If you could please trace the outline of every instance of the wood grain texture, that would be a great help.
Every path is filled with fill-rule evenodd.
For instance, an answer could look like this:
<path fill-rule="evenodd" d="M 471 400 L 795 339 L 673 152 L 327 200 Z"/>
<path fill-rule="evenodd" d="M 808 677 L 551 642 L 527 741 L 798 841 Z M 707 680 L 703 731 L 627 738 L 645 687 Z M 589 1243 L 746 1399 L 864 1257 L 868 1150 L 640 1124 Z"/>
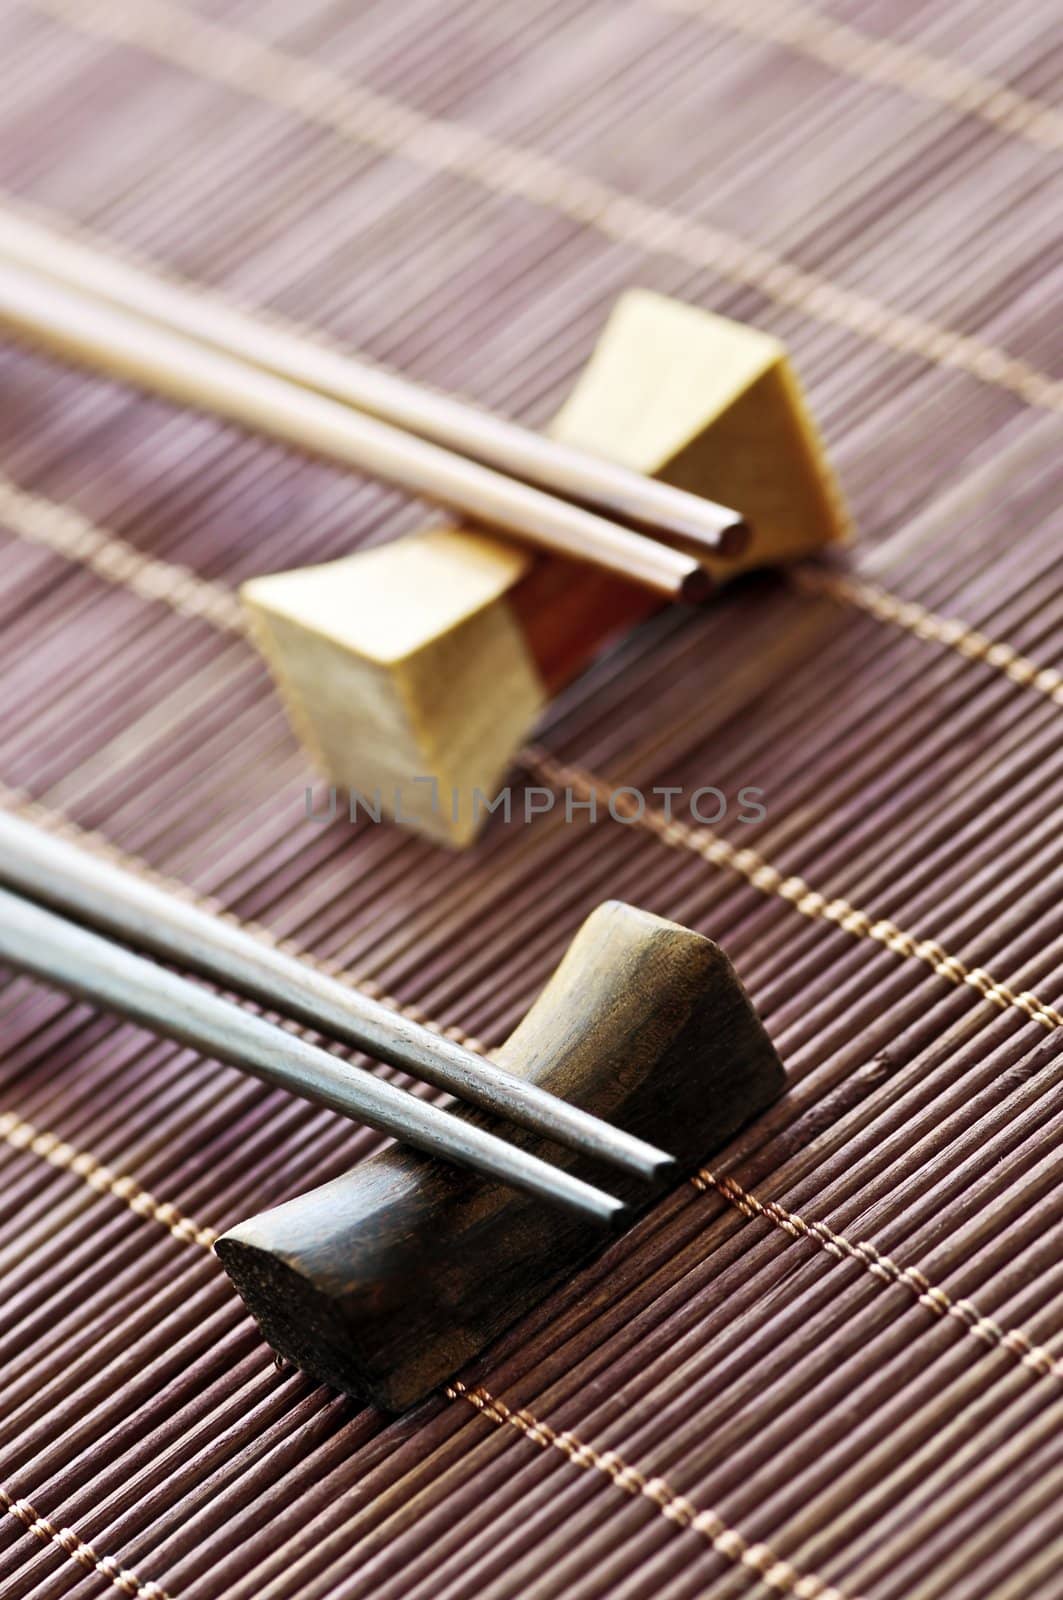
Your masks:
<path fill-rule="evenodd" d="M 454 526 L 429 531 L 324 567 L 278 573 L 245 583 L 242 590 L 255 633 L 299 734 L 329 780 L 382 805 L 390 816 L 444 843 L 467 846 L 479 835 L 509 765 L 548 700 L 623 629 L 650 614 L 660 602 L 637 586 L 573 560 L 530 555 L 471 529 Z M 647 292 L 628 291 L 614 307 L 584 373 L 551 425 L 552 437 L 694 494 L 734 504 L 754 530 L 747 552 L 735 559 L 702 558 L 716 582 L 816 551 L 849 536 L 842 499 L 782 345 L 757 331 Z"/>
<path fill-rule="evenodd" d="M 481 1377 L 489 1393 L 564 1435 L 572 1456 L 441 1396 L 398 1420 L 281 1370 L 203 1239 L 346 1172 L 377 1149 L 375 1137 L 15 980 L 0 993 L 5 1105 L 22 1116 L 0 1148 L 0 1479 L 15 1501 L 179 1600 L 751 1600 L 766 1593 L 758 1572 L 583 1460 L 582 1443 L 720 1517 L 751 1546 L 867 1600 L 1057 1600 L 1062 1515 L 1058 1383 L 867 1266 L 863 1244 L 1056 1354 L 1063 1300 L 1058 1034 L 883 945 L 804 914 L 742 873 L 609 820 L 565 826 L 560 808 L 453 853 L 385 825 L 311 827 L 302 818 L 308 768 L 260 662 L 231 623 L 238 584 L 261 572 L 322 564 L 419 527 L 424 512 L 386 491 L 6 348 L 0 352 L 2 471 L 36 506 L 4 497 L 0 594 L 0 775 L 236 913 L 437 1021 L 493 1045 L 512 1033 L 586 914 L 617 895 L 707 934 L 730 953 L 788 1068 L 789 1093 L 717 1154 L 712 1171 L 827 1235 L 794 1233 L 709 1189 L 682 1188 L 498 1338 Z M 542 428 L 584 368 L 616 295 L 636 284 L 755 326 L 785 342 L 854 510 L 853 575 L 1056 671 L 1063 665 L 1060 425 L 1024 372 L 1063 373 L 1057 157 L 978 113 L 867 78 L 703 16 L 633 2 L 289 4 L 17 1 L 6 6 L 0 184 L 230 296 Z M 643 623 L 552 700 L 537 737 L 553 757 L 619 784 L 719 786 L 731 801 L 715 832 L 807 882 L 1061 1006 L 1060 709 L 976 656 L 832 599 L 749 577 L 696 622 L 666 611 Z M 927 7 L 832 0 L 824 15 L 1042 102 L 1059 98 L 1054 12 L 1041 0 L 1005 12 L 965 0 Z M 1 1600 L 100 1600 L 116 1588 L 10 1513 L 0 1518 Z M 739 824 L 737 789 L 762 787 L 766 818 Z"/>
<path fill-rule="evenodd" d="M 270 665 L 296 730 L 330 782 L 343 788 L 342 807 L 349 808 L 353 796 L 444 844 L 466 845 L 478 834 L 516 750 L 537 719 L 547 697 L 538 670 L 504 596 L 536 562 L 535 556 L 487 536 L 445 526 L 340 561 L 252 580 L 241 588 L 255 640 Z"/>
<path fill-rule="evenodd" d="M 372 1158 L 345 1176 L 230 1230 L 215 1245 L 221 1259 L 276 1351 L 333 1386 L 395 1411 L 412 1406 L 482 1353 L 501 1330 L 538 1303 L 580 1263 L 603 1248 L 601 1233 L 499 1185 L 468 1178 L 445 1164 L 395 1147 Z M 587 919 L 543 993 L 496 1057 L 505 1067 L 676 1155 L 679 1177 L 690 1173 L 783 1090 L 784 1071 L 725 954 L 705 937 L 618 902 L 601 906 Z M 588 1179 L 603 1180 L 600 1165 L 519 1133 L 513 1140 Z M 640 1214 L 654 1199 L 645 1184 L 610 1173 L 607 1184 Z"/>

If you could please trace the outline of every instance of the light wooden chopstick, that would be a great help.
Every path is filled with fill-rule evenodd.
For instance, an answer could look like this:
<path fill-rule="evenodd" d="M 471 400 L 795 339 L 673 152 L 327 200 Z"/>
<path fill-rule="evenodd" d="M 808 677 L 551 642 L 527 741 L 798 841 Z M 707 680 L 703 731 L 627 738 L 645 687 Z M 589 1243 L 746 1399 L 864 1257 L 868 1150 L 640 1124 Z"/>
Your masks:
<path fill-rule="evenodd" d="M 538 433 L 233 308 L 206 291 L 186 287 L 0 207 L 0 254 L 216 350 L 233 356 L 560 497 L 589 507 L 603 516 L 634 527 L 696 555 L 735 556 L 748 545 L 748 531 L 738 512 Z"/>
<path fill-rule="evenodd" d="M 27 267 L 0 253 L 0 324 L 45 348 L 186 405 L 211 412 L 305 450 L 397 484 L 524 541 L 606 569 L 672 599 L 698 603 L 712 591 L 712 579 L 696 559 L 336 401 L 79 290 L 45 272 Z"/>

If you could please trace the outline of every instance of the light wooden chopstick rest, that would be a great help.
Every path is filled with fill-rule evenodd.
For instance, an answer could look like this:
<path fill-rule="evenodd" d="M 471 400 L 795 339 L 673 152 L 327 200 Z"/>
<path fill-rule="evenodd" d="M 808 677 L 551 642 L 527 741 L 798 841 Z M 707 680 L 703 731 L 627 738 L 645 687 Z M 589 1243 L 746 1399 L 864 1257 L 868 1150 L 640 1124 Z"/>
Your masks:
<path fill-rule="evenodd" d="M 253 579 L 241 589 L 256 637 L 300 735 L 331 782 L 376 802 L 389 814 L 445 844 L 464 846 L 476 836 L 488 812 L 474 796 L 492 796 L 551 695 L 587 663 L 610 635 L 656 608 L 655 597 L 578 563 L 542 557 L 504 541 L 451 523 L 340 561 Z M 782 345 L 764 333 L 639 289 L 621 297 L 577 386 L 552 425 L 557 438 L 736 507 L 754 529 L 750 547 L 739 559 L 706 561 L 718 581 L 753 567 L 794 559 L 848 536 L 848 524 L 838 489 Z"/>

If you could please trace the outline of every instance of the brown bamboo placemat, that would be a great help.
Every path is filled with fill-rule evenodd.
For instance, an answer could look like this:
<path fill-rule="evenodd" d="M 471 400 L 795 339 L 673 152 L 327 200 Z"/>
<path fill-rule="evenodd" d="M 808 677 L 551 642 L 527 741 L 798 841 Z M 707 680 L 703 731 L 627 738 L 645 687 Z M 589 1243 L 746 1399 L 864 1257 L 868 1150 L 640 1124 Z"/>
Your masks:
<path fill-rule="evenodd" d="M 1063 1519 L 1061 770 L 1061 620 L 1060 44 L 1052 7 L 754 0 L 480 0 L 206 4 L 206 0 L 13 0 L 4 7 L 0 187 L 125 251 L 537 424 L 558 404 L 621 287 L 642 283 L 775 331 L 789 343 L 861 529 L 849 568 L 747 582 L 695 622 L 667 613 L 627 639 L 553 706 L 518 782 L 763 787 L 768 819 L 757 826 L 638 824 L 495 826 L 474 853 L 454 857 L 387 826 L 313 828 L 301 818 L 309 771 L 243 631 L 232 591 L 249 574 L 337 555 L 412 527 L 424 513 L 398 495 L 19 351 L 2 350 L 0 775 L 4 801 L 81 830 L 431 1018 L 487 1045 L 506 1035 L 593 904 L 618 895 L 712 933 L 733 957 L 792 1074 L 788 1097 L 439 1398 L 395 1421 L 276 1369 L 208 1248 L 216 1230 L 346 1168 L 376 1137 L 19 980 L 4 983 L 0 1211 L 0 1598 L 134 1594 L 142 1600 L 467 1600 L 817 1596 L 902 1600 L 1059 1600 Z"/>

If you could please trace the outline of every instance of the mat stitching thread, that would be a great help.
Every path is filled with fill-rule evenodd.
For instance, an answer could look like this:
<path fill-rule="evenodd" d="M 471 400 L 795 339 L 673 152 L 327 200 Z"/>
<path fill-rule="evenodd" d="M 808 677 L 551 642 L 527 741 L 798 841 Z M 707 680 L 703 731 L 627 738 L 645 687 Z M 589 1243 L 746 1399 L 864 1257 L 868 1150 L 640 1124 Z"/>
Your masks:
<path fill-rule="evenodd" d="M 450 1399 L 464 1398 L 495 1423 L 512 1425 L 533 1443 L 558 1449 L 573 1465 L 601 1472 L 626 1493 L 647 1497 L 674 1526 L 692 1528 L 727 1558 L 756 1572 L 768 1586 L 807 1600 L 846 1600 L 814 1574 L 801 1575 L 762 1543 L 750 1544 L 712 1511 L 700 1511 L 659 1477 L 647 1478 L 611 1450 L 599 1452 L 568 1430 L 558 1432 L 525 1409 L 514 1412 L 480 1385 L 470 1390 L 458 1379 L 444 1389 Z M 793 1237 L 808 1238 L 835 1259 L 852 1258 L 880 1283 L 898 1283 L 914 1294 L 920 1306 L 939 1317 L 950 1316 L 980 1342 L 1002 1349 L 1039 1376 L 1063 1377 L 1062 1365 L 1018 1328 L 1007 1330 L 980 1312 L 969 1299 L 955 1300 L 916 1268 L 902 1268 L 865 1241 L 853 1243 L 821 1222 L 810 1222 L 772 1201 L 762 1202 L 730 1177 L 719 1178 L 706 1167 L 690 1180 L 695 1191 L 704 1192 L 711 1186 L 746 1218 L 763 1217 Z M 194 1224 L 182 1231 L 174 1226 L 177 1208 L 153 1201 L 134 1179 L 120 1179 L 103 1186 L 93 1182 L 92 1172 L 109 1171 L 93 1158 L 78 1152 L 61 1164 L 101 1193 L 108 1193 L 130 1205 L 139 1217 L 154 1220 L 181 1240 L 211 1250 L 215 1234 Z M 97 1559 L 94 1551 L 69 1530 L 57 1530 L 22 1501 L 14 1502 L 0 1489 L 0 1505 L 16 1514 L 37 1537 L 56 1540 L 73 1559 L 97 1568 L 125 1592 L 149 1600 L 170 1600 L 157 1584 L 142 1584 L 110 1558 Z M 71 1148 L 54 1136 L 35 1134 L 15 1146 L 52 1162 L 57 1150 Z M 152 1201 L 150 1205 L 136 1204 L 138 1195 Z"/>
<path fill-rule="evenodd" d="M 982 1343 L 1004 1349 L 1035 1373 L 1063 1381 L 1063 1362 L 1055 1358 L 1047 1348 L 1037 1345 L 1020 1329 L 1004 1329 L 994 1318 L 982 1314 L 969 1298 L 955 1299 L 946 1291 L 931 1282 L 919 1268 L 899 1265 L 867 1241 L 853 1242 L 821 1221 L 808 1221 L 775 1201 L 762 1201 L 729 1176 L 719 1176 L 705 1167 L 690 1180 L 698 1191 L 713 1189 L 746 1218 L 763 1218 L 794 1238 L 805 1238 L 836 1259 L 851 1259 L 881 1281 L 900 1285 L 914 1295 L 919 1305 L 940 1318 L 953 1318 Z"/>
<path fill-rule="evenodd" d="M 760 891 L 785 900 L 806 917 L 834 923 L 849 934 L 883 944 L 896 954 L 921 960 L 953 984 L 972 986 L 981 996 L 1003 1009 L 1013 1006 L 1044 1027 L 1063 1027 L 1063 1014 L 1029 991 L 1016 992 L 979 967 L 971 967 L 948 953 L 934 940 L 915 938 L 886 918 L 874 919 L 838 896 L 829 900 L 796 875 L 786 876 L 751 848 L 737 848 L 707 827 L 691 827 L 646 806 L 633 821 L 671 847 L 689 849 L 713 865 L 735 869 Z M 540 747 L 528 746 L 518 757 L 527 769 L 555 787 L 569 786 L 589 797 L 592 793 L 604 801 L 614 798 L 614 785 L 585 769 L 561 764 Z M 277 946 L 356 986 L 395 1010 L 444 1034 L 448 1031 L 425 1017 L 416 1007 L 404 1007 L 393 997 L 378 992 L 372 981 L 361 979 L 309 957 L 286 939 Z M 162 879 L 137 858 L 121 856 L 122 863 L 187 898 L 193 897 L 187 887 Z M 268 929 L 259 924 L 240 924 L 255 936 L 276 944 Z M 220 917 L 236 921 L 217 901 L 202 900 L 202 904 Z M 117 859 L 120 853 L 106 841 L 98 838 L 97 848 Z M 57 827 L 54 815 L 39 807 L 40 819 L 46 826 Z M 21 796 L 7 802 L 22 808 L 36 804 Z M 62 818 L 59 827 L 71 830 L 77 826 Z M 29 497 L 35 507 L 52 505 Z M 471 1047 L 482 1051 L 484 1046 L 473 1040 Z M 0 804 L 7 792 L 0 784 Z M 89 839 L 78 829 L 78 838 Z"/>
<path fill-rule="evenodd" d="M 155 1221 L 182 1242 L 193 1243 L 211 1250 L 218 1236 L 214 1231 L 200 1226 L 184 1215 L 171 1202 L 160 1202 L 131 1177 L 117 1173 L 90 1153 L 77 1149 L 53 1133 L 42 1131 L 12 1111 L 0 1112 L 0 1139 L 16 1150 L 28 1150 L 58 1169 L 73 1173 L 99 1194 L 111 1194 L 137 1215 Z"/>
<path fill-rule="evenodd" d="M 403 1003 L 369 978 L 361 977 L 331 960 L 313 955 L 291 938 L 279 939 L 266 925 L 252 920 L 242 920 L 215 898 L 197 892 L 181 881 L 157 871 L 140 857 L 122 850 L 94 830 L 84 829 L 67 817 L 40 804 L 27 795 L 0 782 L 0 808 L 13 812 L 59 836 L 74 840 L 81 846 L 190 904 L 241 930 L 265 945 L 292 956 L 318 971 L 366 994 L 391 1010 L 444 1037 L 452 1039 L 481 1054 L 487 1050 L 482 1042 L 452 1025 L 440 1023 L 415 1005 Z"/>
<path fill-rule="evenodd" d="M 70 507 L 26 492 L 0 474 L 0 517 L 6 516 L 22 537 L 88 567 L 104 580 L 129 588 L 148 600 L 160 600 L 182 614 L 205 619 L 222 630 L 249 636 L 255 631 L 233 593 L 221 585 L 199 577 L 185 567 L 145 556 L 128 542 L 94 524 Z M 960 620 L 944 618 L 913 601 L 904 600 L 879 584 L 827 571 L 813 561 L 788 565 L 783 575 L 799 591 L 826 595 L 926 641 L 941 644 L 968 660 L 981 661 L 1018 684 L 1063 705 L 1063 672 L 1042 666 Z M 337 354 L 347 353 L 321 330 L 217 293 L 140 253 L 114 244 L 62 216 L 18 198 L 15 205 L 44 224 L 160 278 L 207 303 L 238 311 Z M 277 685 L 294 723 L 305 720 Z M 311 728 L 299 732 L 312 749 L 316 742 Z M 840 494 L 832 478 L 828 486 L 840 503 Z"/>
<path fill-rule="evenodd" d="M 630 1496 L 647 1498 L 665 1519 L 679 1527 L 695 1530 L 715 1551 L 733 1563 L 753 1571 L 768 1588 L 806 1600 L 847 1600 L 843 1592 L 812 1573 L 802 1574 L 763 1542 L 751 1543 L 711 1510 L 700 1510 L 659 1476 L 648 1477 L 624 1461 L 613 1449 L 600 1452 L 580 1439 L 570 1430 L 556 1431 L 525 1408 L 515 1411 L 480 1385 L 471 1389 L 456 1381 L 444 1390 L 450 1399 L 464 1399 L 479 1413 L 497 1426 L 510 1426 L 541 1449 L 557 1449 L 573 1466 L 599 1472 Z"/>
<path fill-rule="evenodd" d="M 102 579 L 225 632 L 248 637 L 251 629 L 235 594 L 222 585 L 196 576 L 187 568 L 144 555 L 131 544 L 59 502 L 24 491 L 0 473 L 0 517 L 16 536 L 83 566 Z M 869 581 L 828 572 L 811 562 L 789 565 L 782 575 L 796 588 L 812 594 L 822 594 L 929 642 L 942 645 L 969 661 L 978 661 L 1015 683 L 1063 706 L 1063 671 L 1044 667 L 959 619 L 946 618 Z"/>
<path fill-rule="evenodd" d="M 900 956 L 918 959 L 954 984 L 971 986 L 984 998 L 1002 1009 L 1014 1007 L 1049 1030 L 1063 1027 L 1063 1014 L 1029 991 L 1017 992 L 992 977 L 983 967 L 969 967 L 932 939 L 916 938 L 886 918 L 875 918 L 840 897 L 827 898 L 797 875 L 785 875 L 753 849 L 736 847 L 708 827 L 687 825 L 643 804 L 638 811 L 630 810 L 631 824 L 648 830 L 670 847 L 688 849 L 715 866 L 733 869 L 761 892 L 783 899 L 809 919 L 829 922 L 853 936 L 878 942 Z M 526 769 L 555 789 L 571 789 L 587 798 L 593 795 L 623 811 L 614 785 L 588 770 L 560 763 L 539 747 L 527 747 L 520 758 Z"/>
<path fill-rule="evenodd" d="M 933 940 L 915 938 L 886 918 L 873 919 L 840 897 L 826 898 L 797 875 L 784 875 L 755 851 L 736 847 L 708 828 L 689 826 L 648 807 L 632 820 L 671 847 L 689 849 L 715 866 L 735 869 L 760 891 L 785 900 L 807 918 L 835 923 L 849 934 L 883 944 L 896 954 L 921 960 L 953 984 L 972 986 L 981 996 L 1003 1009 L 1013 1006 L 1046 1028 L 1063 1027 L 1063 1014 L 1029 991 L 1016 992 L 980 967 L 969 967 Z M 593 793 L 604 801 L 613 796 L 613 785 L 590 771 L 559 763 L 544 750 L 530 745 L 519 756 L 526 768 L 555 787 L 571 786 L 587 797 Z M 378 993 L 371 980 L 362 980 L 309 958 L 289 941 L 281 941 L 279 948 L 289 950 L 364 990 L 402 1014 L 444 1033 L 445 1029 L 425 1018 L 417 1008 L 404 1008 L 393 997 Z M 257 924 L 246 924 L 249 933 L 275 943 L 267 928 Z M 133 858 L 122 857 L 123 863 L 150 877 L 153 870 Z M 216 901 L 202 902 L 217 915 L 235 920 Z M 166 886 L 188 898 L 190 890 L 167 879 Z M 113 846 L 101 839 L 98 848 L 117 856 Z M 35 507 L 52 504 L 31 498 Z M 51 814 L 41 808 L 44 825 Z M 64 829 L 76 826 L 63 819 Z M 34 804 L 22 798 L 16 804 Z M 994 664 L 1004 666 L 998 656 Z"/>
<path fill-rule="evenodd" d="M 647 1478 L 610 1451 L 600 1453 L 568 1431 L 559 1433 L 526 1411 L 514 1412 L 481 1388 L 469 1392 L 460 1381 L 445 1390 L 451 1400 L 462 1395 L 496 1422 L 508 1422 L 538 1444 L 557 1448 L 574 1465 L 599 1470 L 625 1491 L 648 1498 L 666 1519 L 681 1527 L 692 1527 L 727 1558 L 756 1572 L 770 1588 L 815 1600 L 845 1600 L 844 1596 L 812 1575 L 803 1576 L 762 1544 L 751 1544 L 711 1512 L 699 1511 L 659 1478 Z M 26 1150 L 80 1176 L 98 1193 L 109 1193 L 124 1201 L 139 1217 L 157 1221 L 181 1241 L 210 1249 L 216 1235 L 181 1218 L 175 1207 L 154 1201 L 132 1178 L 118 1178 L 94 1158 L 8 1114 L 0 1119 L 0 1135 L 19 1150 Z M 0 1505 L 16 1516 L 36 1537 L 58 1543 L 72 1559 L 109 1577 L 122 1591 L 145 1600 L 169 1600 L 157 1583 L 144 1584 L 111 1558 L 103 1558 L 69 1529 L 57 1529 L 24 1501 L 14 1501 L 0 1488 Z M 96 1181 L 106 1173 L 107 1183 Z"/>
<path fill-rule="evenodd" d="M 1063 672 L 1053 668 L 1043 668 L 1005 643 L 994 639 L 958 619 L 947 619 L 912 601 L 905 600 L 879 585 L 860 579 L 828 573 L 808 563 L 787 569 L 786 577 L 795 588 L 813 594 L 822 594 L 863 611 L 878 620 L 897 627 L 924 641 L 940 644 L 968 660 L 981 662 L 1002 674 L 1018 686 L 1031 690 L 1063 706 Z"/>
<path fill-rule="evenodd" d="M 30 5 L 78 30 L 138 47 L 199 77 L 249 94 L 349 140 L 412 160 L 434 173 L 454 173 L 489 190 L 545 208 L 649 254 L 668 255 L 760 292 L 772 301 L 934 365 L 956 369 L 1016 395 L 1032 406 L 1063 413 L 1063 382 L 975 335 L 964 335 L 939 322 L 908 313 L 800 267 L 770 249 L 645 201 L 534 149 L 503 141 L 462 123 L 427 116 L 398 101 L 353 85 L 340 73 L 163 0 L 138 0 L 136 12 L 107 0 L 27 0 Z"/>
<path fill-rule="evenodd" d="M 0 1487 L 0 1509 L 15 1517 L 27 1531 L 44 1543 L 53 1543 L 59 1546 L 70 1559 L 87 1570 L 99 1572 L 125 1594 L 144 1600 L 172 1600 L 171 1596 L 156 1582 L 143 1580 L 110 1556 L 100 1557 L 94 1548 L 69 1528 L 58 1528 L 49 1520 L 41 1516 L 31 1504 L 23 1499 L 14 1499 Z"/>
<path fill-rule="evenodd" d="M 704 1193 L 713 1188 L 746 1218 L 762 1217 L 794 1238 L 808 1239 L 835 1259 L 852 1259 L 881 1283 L 898 1284 L 912 1292 L 921 1306 L 939 1317 L 951 1316 L 982 1343 L 1001 1348 L 1037 1375 L 1063 1380 L 1063 1364 L 1019 1328 L 1007 1329 L 980 1311 L 969 1298 L 955 1299 L 917 1268 L 900 1266 L 867 1241 L 854 1242 L 821 1221 L 809 1220 L 773 1201 L 762 1201 L 731 1176 L 719 1176 L 705 1166 L 689 1180 L 696 1192 Z M 109 1194 L 127 1206 L 140 1218 L 156 1222 L 182 1243 L 189 1243 L 211 1252 L 218 1237 L 217 1231 L 190 1221 L 170 1202 L 158 1202 L 133 1177 L 114 1173 L 91 1154 L 74 1148 L 55 1134 L 40 1131 L 11 1111 L 0 1117 L 0 1137 L 18 1151 L 26 1151 L 82 1179 L 99 1194 Z"/>
<path fill-rule="evenodd" d="M 600 1454 L 588 1446 L 582 1444 L 570 1434 L 556 1434 L 544 1424 L 540 1423 L 529 1413 L 510 1413 L 501 1401 L 494 1400 L 485 1390 L 479 1390 L 480 1400 L 470 1401 L 494 1422 L 501 1424 L 510 1422 L 534 1442 L 545 1447 L 553 1444 L 575 1464 L 584 1467 L 591 1467 L 604 1472 L 615 1482 L 632 1493 L 647 1493 L 649 1498 L 661 1506 L 662 1514 L 681 1525 L 686 1525 L 688 1512 L 692 1523 L 699 1532 L 707 1532 L 697 1524 L 705 1517 L 712 1518 L 722 1531 L 721 1537 L 727 1539 L 728 1547 L 718 1544 L 714 1537 L 712 1543 L 731 1559 L 741 1560 L 765 1577 L 765 1581 L 771 1581 L 759 1565 L 752 1564 L 748 1559 L 751 1553 L 758 1551 L 758 1562 L 762 1559 L 759 1552 L 763 1552 L 766 1559 L 772 1554 L 762 1546 L 750 1546 L 711 1513 L 700 1513 L 680 1496 L 675 1495 L 660 1479 L 645 1480 L 638 1474 L 634 1474 L 641 1482 L 630 1487 L 624 1480 L 628 1474 L 634 1473 L 634 1469 L 628 1468 L 611 1452 Z M 0 1489 L 0 1503 L 38 1537 L 47 1540 L 54 1540 L 83 1565 L 96 1568 L 125 1592 L 144 1596 L 146 1600 L 164 1600 L 164 1591 L 155 1583 L 142 1584 L 134 1575 L 121 1568 L 110 1557 L 98 1558 L 93 1550 L 69 1530 L 56 1528 L 36 1513 L 25 1501 L 13 1501 Z M 915 1269 L 896 1269 L 889 1258 L 878 1257 L 871 1246 L 861 1244 L 849 1247 L 847 1253 L 854 1253 L 854 1258 L 865 1260 L 858 1252 L 873 1252 L 866 1263 L 870 1272 L 884 1266 L 900 1273 L 903 1280 L 907 1282 L 908 1275 L 913 1274 Z M 799 1585 L 810 1582 L 820 1586 L 815 1588 L 795 1587 L 792 1582 L 782 1585 L 791 1591 L 802 1595 L 833 1596 L 839 1591 L 823 1587 L 821 1580 L 814 1578 L 799 1580 Z M 958 1313 L 960 1307 L 970 1307 L 970 1301 L 951 1302 L 944 1296 L 950 1309 L 942 1310 L 935 1301 L 927 1307 L 941 1315 Z M 768 1208 L 775 1205 L 771 1202 L 754 1202 L 754 1214 L 769 1216 L 771 1220 L 775 1220 Z M 961 1315 L 961 1321 L 980 1337 L 977 1328 Z M 788 1219 L 793 1220 L 793 1214 L 784 1212 L 779 1208 L 773 1208 Z M 994 1329 L 997 1325 L 986 1319 L 978 1318 L 979 1323 L 985 1323 Z M 826 1230 L 827 1238 L 836 1241 L 840 1238 Z M 1056 1020 L 1049 1025 L 1055 1026 L 1061 1020 L 1058 1013 L 1053 1013 Z M 813 1232 L 818 1225 L 812 1224 L 807 1231 Z M 1012 656 L 1015 661 L 1022 662 L 1024 658 Z M 464 1386 L 458 1385 L 458 1392 L 464 1393 Z M 786 1569 L 788 1564 L 781 1563 L 779 1568 Z M 99 1172 L 106 1172 L 107 1168 L 99 1167 Z M 107 1192 L 118 1192 L 113 1186 Z M 922 1279 L 922 1274 L 914 1274 L 917 1278 Z M 44 1159 L 53 1159 L 47 1153 Z M 1022 682 L 1023 678 L 1016 678 L 1016 682 Z M 914 1282 L 907 1285 L 914 1289 Z M 972 975 L 967 973 L 968 982 Z M 983 347 L 988 351 L 993 347 Z M 162 1220 L 157 1215 L 154 1220 Z M 921 1293 L 920 1303 L 924 1303 Z"/>
<path fill-rule="evenodd" d="M 202 620 L 221 632 L 243 635 L 246 631 L 242 609 L 235 594 L 220 585 L 200 577 L 181 565 L 148 556 L 123 539 L 99 527 L 74 508 L 25 491 L 0 474 L 0 516 L 24 541 L 40 546 L 93 572 L 97 577 L 149 601 L 162 603 L 181 616 Z"/>
<path fill-rule="evenodd" d="M 839 73 L 906 92 L 953 110 L 960 115 L 977 117 L 996 129 L 1049 149 L 1063 149 L 1063 115 L 1051 104 L 1013 89 L 1005 80 L 914 45 L 865 32 L 798 0 L 775 5 L 763 0 L 754 8 L 745 0 L 647 0 L 652 8 L 671 14 L 700 17 L 746 35 L 778 44 L 822 62 Z"/>

